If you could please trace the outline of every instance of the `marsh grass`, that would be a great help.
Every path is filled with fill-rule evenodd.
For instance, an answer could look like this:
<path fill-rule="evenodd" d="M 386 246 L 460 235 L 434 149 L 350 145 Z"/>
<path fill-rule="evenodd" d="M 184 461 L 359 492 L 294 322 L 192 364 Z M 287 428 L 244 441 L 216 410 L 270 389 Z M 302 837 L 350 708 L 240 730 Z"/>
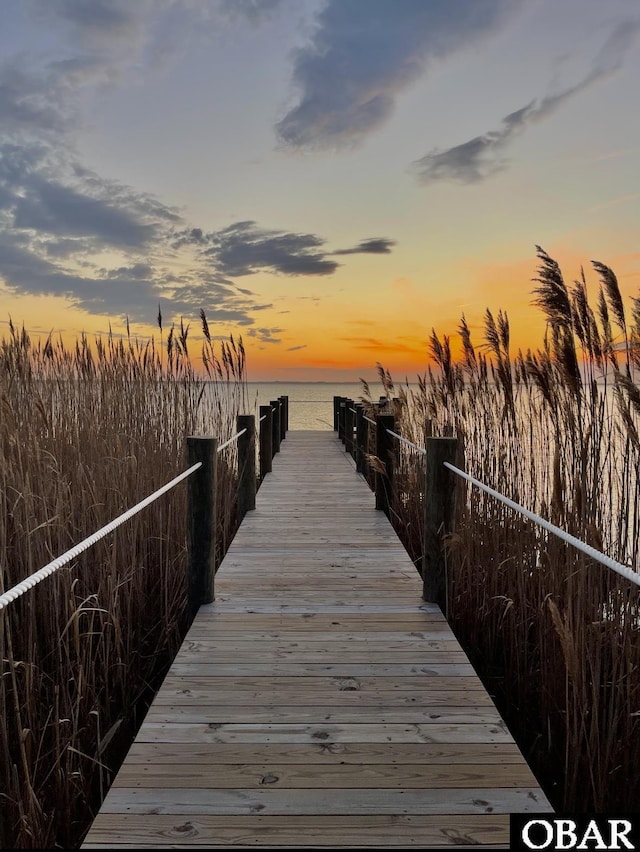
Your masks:
<path fill-rule="evenodd" d="M 453 360 L 450 339 L 433 332 L 430 341 L 431 366 L 416 390 L 397 386 L 381 366 L 378 372 L 388 395 L 395 397 L 400 432 L 422 447 L 427 434 L 454 434 L 459 438 L 460 466 L 477 478 L 623 563 L 636 568 L 639 535 L 640 429 L 640 299 L 633 299 L 628 315 L 614 273 L 600 262 L 592 264 L 599 279 L 596 309 L 590 305 L 585 274 L 569 287 L 557 263 L 538 247 L 539 270 L 533 297 L 546 318 L 546 334 L 538 350 L 511 352 L 508 316 L 486 312 L 483 343 L 475 345 L 463 315 L 459 326 L 462 360 Z M 532 524 L 496 500 L 458 480 L 455 530 L 448 540 L 448 617 L 556 808 L 572 811 L 636 811 L 640 805 L 640 625 L 637 587 Z M 416 565 L 420 565 L 423 527 L 421 495 L 425 458 L 400 445 L 392 519 Z"/>
<path fill-rule="evenodd" d="M 76 847 L 96 811 L 186 630 L 186 487 L 183 483 L 0 612 L 0 746 L 1 846 L 17 848 Z M 232 340 L 215 345 L 203 314 L 202 358 L 207 377 L 198 378 L 189 355 L 188 327 L 170 328 L 165 343 L 160 315 L 161 345 L 108 335 L 91 343 L 82 335 L 71 348 L 53 337 L 38 343 L 12 325 L 0 345 L 0 591 L 14 585 L 186 469 L 185 439 L 188 434 L 212 434 L 223 440 L 235 433 L 236 415 L 247 410 L 244 348 Z M 218 561 L 235 532 L 234 445 L 218 456 Z"/>

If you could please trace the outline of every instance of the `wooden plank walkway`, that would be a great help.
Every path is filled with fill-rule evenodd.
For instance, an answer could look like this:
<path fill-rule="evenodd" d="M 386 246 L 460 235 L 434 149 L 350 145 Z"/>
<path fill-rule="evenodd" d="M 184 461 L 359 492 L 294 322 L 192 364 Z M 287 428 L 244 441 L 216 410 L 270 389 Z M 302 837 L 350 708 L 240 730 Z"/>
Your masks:
<path fill-rule="evenodd" d="M 438 608 L 421 600 L 421 581 L 384 514 L 374 510 L 374 498 L 333 432 L 290 432 L 258 494 L 256 510 L 247 515 L 216 576 L 216 603 L 201 608 L 82 848 L 186 848 L 192 846 L 437 847 L 466 844 L 508 847 L 508 812 L 551 810 L 549 804 Z"/>

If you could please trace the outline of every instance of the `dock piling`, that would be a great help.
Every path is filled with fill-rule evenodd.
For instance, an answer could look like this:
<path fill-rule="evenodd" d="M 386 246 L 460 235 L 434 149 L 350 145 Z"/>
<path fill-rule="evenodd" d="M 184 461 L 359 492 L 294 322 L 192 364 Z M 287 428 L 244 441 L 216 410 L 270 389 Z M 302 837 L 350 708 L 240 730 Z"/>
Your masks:
<path fill-rule="evenodd" d="M 216 512 L 217 440 L 213 437 L 191 437 L 187 438 L 187 459 L 189 467 L 201 461 L 202 465 L 188 480 L 187 512 L 188 548 L 188 603 L 190 619 L 194 616 L 200 606 L 205 603 L 211 603 L 214 599 L 215 554 L 216 550 Z"/>
<path fill-rule="evenodd" d="M 422 568 L 423 584 L 423 597 L 425 601 L 437 603 L 446 615 L 446 560 L 444 538 L 453 528 L 455 501 L 455 484 L 453 474 L 444 467 L 444 462 L 456 464 L 457 439 L 450 437 L 427 437 L 426 442 L 426 472 L 424 510 L 424 535 Z"/>

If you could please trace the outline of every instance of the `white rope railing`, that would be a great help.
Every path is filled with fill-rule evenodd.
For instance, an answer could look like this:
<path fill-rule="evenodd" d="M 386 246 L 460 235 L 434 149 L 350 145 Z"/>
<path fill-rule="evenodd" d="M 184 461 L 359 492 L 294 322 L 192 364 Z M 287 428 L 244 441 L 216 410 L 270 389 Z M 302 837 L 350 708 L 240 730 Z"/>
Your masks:
<path fill-rule="evenodd" d="M 620 563 L 546 520 L 540 516 L 508 498 L 467 473 L 447 462 L 443 462 L 445 467 L 503 503 L 572 546 L 639 586 L 640 586 L 640 575 L 628 567 Z M 388 433 L 421 453 L 426 455 L 426 450 L 410 441 L 392 430 L 386 429 Z"/>
<path fill-rule="evenodd" d="M 389 429 L 386 429 L 387 433 L 391 435 L 409 446 L 416 450 L 422 454 L 426 454 L 426 450 L 424 448 L 417 445 L 406 438 L 393 431 Z"/>
<path fill-rule="evenodd" d="M 372 425 L 376 426 L 376 421 L 372 419 L 365 415 L 363 415 L 363 419 L 365 420 Z"/>
<path fill-rule="evenodd" d="M 640 586 L 640 575 L 628 567 L 620 563 L 558 527 L 543 518 L 511 500 L 448 462 L 443 462 L 445 467 L 503 503 L 582 552 L 634 583 Z"/>
<path fill-rule="evenodd" d="M 217 448 L 217 452 L 220 452 L 239 438 L 243 434 L 248 431 L 246 427 L 244 429 L 237 433 L 224 443 Z"/>
<path fill-rule="evenodd" d="M 128 510 L 57 558 L 7 591 L 0 595 L 0 610 L 5 607 L 41 581 L 61 568 L 133 516 L 149 505 L 184 479 L 189 476 L 202 466 L 202 462 L 198 462 Z"/>
<path fill-rule="evenodd" d="M 259 418 L 259 422 L 261 423 L 262 422 L 266 419 L 267 419 L 267 415 L 266 414 Z"/>
<path fill-rule="evenodd" d="M 350 406 L 349 411 L 355 414 L 357 414 L 357 412 L 355 408 L 351 407 Z"/>

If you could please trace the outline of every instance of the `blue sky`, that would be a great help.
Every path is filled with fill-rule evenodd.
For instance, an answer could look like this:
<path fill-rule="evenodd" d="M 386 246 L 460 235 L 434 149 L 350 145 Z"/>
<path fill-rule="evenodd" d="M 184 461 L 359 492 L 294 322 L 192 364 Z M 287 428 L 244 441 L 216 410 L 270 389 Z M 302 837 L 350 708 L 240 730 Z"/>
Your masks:
<path fill-rule="evenodd" d="M 541 323 L 530 305 L 536 243 L 558 258 L 569 280 L 594 258 L 613 266 L 627 295 L 638 295 L 640 262 L 637 240 L 640 133 L 637 87 L 640 76 L 640 5 L 632 0 L 316 0 L 4 0 L 0 8 L 0 266 L 0 322 L 11 316 L 37 334 L 54 329 L 68 335 L 122 326 L 126 316 L 141 337 L 153 333 L 159 303 L 166 322 L 184 317 L 196 333 L 199 310 L 204 307 L 216 335 L 243 334 L 252 378 L 357 378 L 381 361 L 396 371 L 423 371 L 427 358 L 426 341 L 432 327 L 452 333 L 463 310 L 478 336 L 485 307 L 507 309 L 517 345 L 533 345 Z"/>

